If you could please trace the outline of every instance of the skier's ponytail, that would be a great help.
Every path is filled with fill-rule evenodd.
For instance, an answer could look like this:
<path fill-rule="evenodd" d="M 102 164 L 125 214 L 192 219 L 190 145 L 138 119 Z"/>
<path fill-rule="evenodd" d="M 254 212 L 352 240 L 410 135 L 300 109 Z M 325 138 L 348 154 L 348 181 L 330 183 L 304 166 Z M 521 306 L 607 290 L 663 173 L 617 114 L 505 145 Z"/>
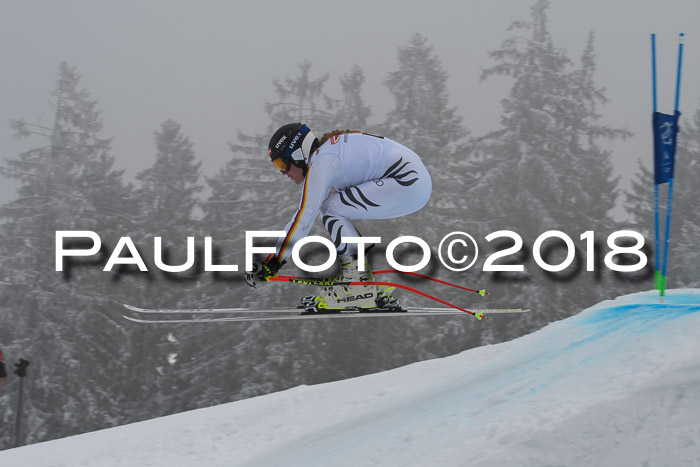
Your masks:
<path fill-rule="evenodd" d="M 320 138 L 319 143 L 319 147 L 321 146 L 327 141 L 331 138 L 335 136 L 339 136 L 344 134 L 357 133 L 363 133 L 362 130 L 351 130 L 347 129 L 343 130 L 339 129 L 338 130 L 334 130 L 330 132 L 326 133 Z"/>

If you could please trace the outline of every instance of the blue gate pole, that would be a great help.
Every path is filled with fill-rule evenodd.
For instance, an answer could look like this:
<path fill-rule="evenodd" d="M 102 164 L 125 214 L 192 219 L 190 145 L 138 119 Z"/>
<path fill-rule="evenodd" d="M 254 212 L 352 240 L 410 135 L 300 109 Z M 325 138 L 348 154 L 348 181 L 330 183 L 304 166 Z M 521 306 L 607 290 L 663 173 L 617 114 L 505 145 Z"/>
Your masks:
<path fill-rule="evenodd" d="M 660 261 L 659 222 L 659 189 L 658 184 L 654 183 L 654 212 L 655 234 L 655 287 L 657 290 L 661 290 L 661 267 L 662 265 Z M 656 35 L 651 33 L 652 72 L 652 88 L 653 112 L 657 113 L 657 95 L 656 52 Z"/>
<path fill-rule="evenodd" d="M 674 178 L 669 178 L 669 186 L 666 223 L 664 247 L 664 254 L 662 276 L 660 295 L 663 297 L 665 293 L 666 282 L 667 278 L 667 268 L 669 244 L 669 239 L 671 219 L 673 194 Z M 680 32 L 679 39 L 678 59 L 675 100 L 674 109 L 674 114 L 678 112 L 679 107 L 681 80 L 682 65 L 684 42 L 685 34 Z"/>

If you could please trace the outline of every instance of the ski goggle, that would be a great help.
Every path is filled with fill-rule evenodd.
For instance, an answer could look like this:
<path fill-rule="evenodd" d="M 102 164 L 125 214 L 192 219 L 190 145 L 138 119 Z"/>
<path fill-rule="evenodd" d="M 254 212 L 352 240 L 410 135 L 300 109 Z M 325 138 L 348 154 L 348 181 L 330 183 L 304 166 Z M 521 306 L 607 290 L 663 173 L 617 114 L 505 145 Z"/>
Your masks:
<path fill-rule="evenodd" d="M 276 168 L 282 172 L 282 174 L 286 174 L 290 168 L 290 164 L 288 163 L 281 156 L 274 159 L 272 159 L 272 162 Z"/>

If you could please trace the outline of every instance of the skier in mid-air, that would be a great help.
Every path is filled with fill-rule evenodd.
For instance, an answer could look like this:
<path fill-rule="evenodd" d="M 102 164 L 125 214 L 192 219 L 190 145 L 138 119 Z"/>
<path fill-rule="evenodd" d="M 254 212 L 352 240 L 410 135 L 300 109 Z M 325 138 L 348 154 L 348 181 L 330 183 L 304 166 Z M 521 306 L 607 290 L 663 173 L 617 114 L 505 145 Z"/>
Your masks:
<path fill-rule="evenodd" d="M 337 249 L 342 278 L 347 281 L 374 281 L 374 275 L 365 259 L 364 271 L 359 271 L 357 243 L 343 243 L 341 237 L 360 237 L 350 221 L 356 219 L 383 219 L 396 218 L 418 211 L 429 201 L 433 181 L 418 155 L 406 147 L 390 139 L 353 130 L 338 130 L 326 133 L 319 140 L 308 127 L 301 123 L 290 123 L 279 128 L 273 135 L 269 144 L 269 156 L 276 168 L 299 185 L 303 183 L 303 190 L 298 208 L 285 228 L 286 235 L 278 240 L 275 253 L 253 266 L 253 271 L 245 273 L 245 282 L 253 288 L 275 276 L 290 255 L 294 244 L 307 235 L 317 214 L 321 213 L 322 221 Z M 326 286 L 319 295 L 301 299 L 307 311 L 341 310 L 346 308 L 369 309 L 399 309 L 398 301 L 391 295 L 393 287 L 361 286 Z"/>

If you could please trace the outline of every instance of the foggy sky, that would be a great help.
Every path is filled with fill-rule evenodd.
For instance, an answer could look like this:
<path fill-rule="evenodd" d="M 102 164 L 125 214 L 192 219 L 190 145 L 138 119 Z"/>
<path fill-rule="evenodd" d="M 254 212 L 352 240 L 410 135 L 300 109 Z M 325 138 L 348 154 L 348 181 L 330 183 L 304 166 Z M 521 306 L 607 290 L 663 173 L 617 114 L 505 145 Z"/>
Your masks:
<path fill-rule="evenodd" d="M 153 134 L 164 120 L 175 119 L 193 143 L 207 175 L 214 175 L 230 157 L 227 143 L 235 140 L 236 129 L 251 134 L 265 133 L 269 123 L 262 109 L 265 101 L 275 101 L 271 79 L 297 75 L 299 62 L 312 61 L 312 76 L 330 72 L 326 93 L 338 96 L 338 79 L 357 63 L 367 75 L 363 95 L 373 111 L 370 123 L 381 122 L 394 103 L 382 80 L 397 67 L 397 47 L 406 45 L 415 32 L 426 36 L 450 77 L 450 106 L 457 106 L 471 135 L 479 136 L 498 128 L 501 99 L 508 94 L 512 81 L 502 77 L 479 82 L 480 70 L 493 64 L 486 55 L 511 34 L 506 28 L 515 20 L 529 19 L 533 0 L 447 1 L 366 1 L 340 2 L 310 1 L 234 2 L 221 0 L 189 1 L 0 0 L 0 25 L 3 71 L 0 75 L 0 155 L 4 158 L 46 143 L 38 139 L 16 140 L 8 123 L 11 118 L 52 125 L 54 112 L 49 94 L 55 88 L 60 61 L 66 61 L 82 75 L 81 85 L 98 101 L 104 124 L 103 137 L 114 137 L 112 154 L 117 157 L 117 168 L 127 169 L 127 179 L 152 164 L 156 153 Z M 575 62 L 580 57 L 590 30 L 596 34 L 596 85 L 606 87 L 610 103 L 600 108 L 606 123 L 634 131 L 635 138 L 605 146 L 613 149 L 616 173 L 626 180 L 636 171 L 638 157 L 651 163 L 650 114 L 651 110 L 650 33 L 656 32 L 659 58 L 660 110 L 670 112 L 673 106 L 678 32 L 687 33 L 681 107 L 687 119 L 700 105 L 700 31 L 700 0 L 641 1 L 637 0 L 552 0 L 548 14 L 550 31 L 557 46 L 564 47 Z M 14 186 L 0 177 L 0 203 L 14 198 Z"/>

